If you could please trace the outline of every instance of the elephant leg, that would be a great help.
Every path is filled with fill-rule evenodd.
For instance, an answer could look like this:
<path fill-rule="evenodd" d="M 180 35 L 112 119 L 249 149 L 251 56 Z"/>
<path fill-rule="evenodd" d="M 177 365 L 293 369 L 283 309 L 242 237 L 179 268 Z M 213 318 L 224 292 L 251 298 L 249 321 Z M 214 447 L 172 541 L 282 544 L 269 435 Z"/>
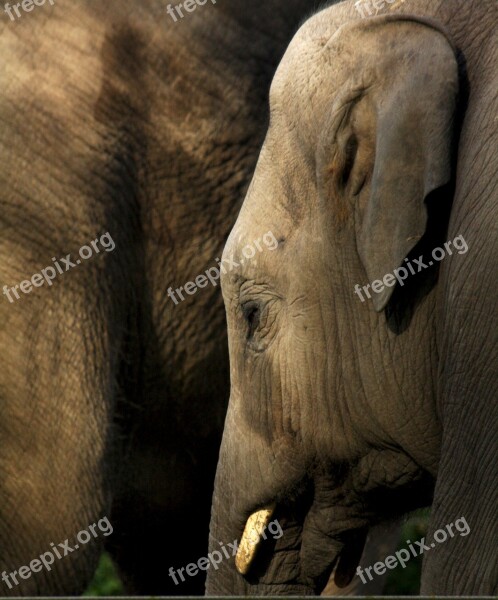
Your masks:
<path fill-rule="evenodd" d="M 465 376 L 458 379 L 458 389 L 453 388 L 452 401 L 445 404 L 446 425 L 443 438 L 442 453 L 427 539 L 432 540 L 430 552 L 424 554 L 421 591 L 423 595 L 434 594 L 495 596 L 498 592 L 498 569 L 496 559 L 496 541 L 498 534 L 498 521 L 496 508 L 498 504 L 496 461 L 498 450 L 496 397 L 498 393 L 496 383 L 484 378 L 479 381 L 469 375 L 472 385 L 467 385 Z M 478 355 L 467 352 L 466 356 L 474 364 L 478 364 Z M 466 396 L 462 390 L 472 389 L 472 396 Z M 479 352 L 482 358 L 486 351 L 483 347 Z"/>
<path fill-rule="evenodd" d="M 108 549 L 118 568 L 128 593 L 151 595 L 203 595 L 205 574 L 197 569 L 194 575 L 187 574 L 185 568 L 207 554 L 208 525 L 217 452 L 217 445 L 214 440 L 194 448 L 191 441 L 182 439 L 177 431 L 163 431 L 165 438 L 158 438 L 155 451 L 149 446 L 134 449 L 133 456 L 128 465 L 127 481 L 115 500 L 112 515 L 118 534 L 108 539 Z M 155 433 L 149 430 L 149 442 Z"/>
<path fill-rule="evenodd" d="M 465 361 L 472 365 L 481 365 L 482 371 L 476 372 L 463 365 L 460 357 L 449 358 L 445 367 L 460 374 L 448 382 L 443 391 L 448 394 L 442 403 L 445 424 L 438 476 L 427 539 L 432 540 L 430 552 L 424 554 L 421 594 L 431 594 L 470 595 L 474 594 L 492 596 L 498 592 L 498 569 L 496 559 L 496 541 L 498 534 L 498 521 L 496 508 L 498 504 L 496 458 L 498 454 L 497 417 L 496 399 L 498 394 L 495 366 L 492 361 L 497 349 L 486 341 L 465 350 Z"/>
<path fill-rule="evenodd" d="M 109 461 L 113 435 L 112 418 L 112 399 L 115 392 L 113 366 L 116 362 L 109 340 L 117 333 L 101 316 L 107 312 L 107 300 L 90 281 L 97 276 L 94 264 L 89 263 L 61 276 L 53 285 L 39 288 L 11 303 L 4 298 L 0 305 L 0 539 L 9 541 L 0 548 L 0 573 L 8 574 L 0 584 L 0 595 L 38 595 L 79 594 L 84 591 L 94 572 L 105 537 L 95 524 L 109 514 Z M 39 264 L 15 264 L 25 249 L 13 248 L 7 242 L 0 257 L 0 281 L 21 281 L 39 270 Z M 53 249 L 38 249 L 39 256 L 46 256 L 45 264 L 49 264 Z M 45 556 L 44 566 L 31 562 Z M 86 294 L 85 289 L 93 289 L 96 293 Z M 59 546 L 67 540 L 66 549 Z"/>
<path fill-rule="evenodd" d="M 440 355 L 440 398 L 438 407 L 443 429 L 440 461 L 428 535 L 428 539 L 434 539 L 434 548 L 424 554 L 421 593 L 425 595 L 495 595 L 498 591 L 498 568 L 496 558 L 498 483 L 496 460 L 498 453 L 498 405 L 497 314 L 498 246 L 496 224 L 498 220 L 498 206 L 496 190 L 497 155 L 488 151 L 497 135 L 491 124 L 498 107 L 496 92 L 498 77 L 489 60 L 488 71 L 480 71 L 479 84 L 474 86 L 460 140 L 459 168 L 461 172 L 475 174 L 458 183 L 452 213 L 449 236 L 462 235 L 470 249 L 464 261 L 448 260 L 442 267 L 441 280 L 445 304 L 441 315 L 442 327 L 438 343 Z M 476 127 L 492 130 L 489 145 L 475 141 Z M 486 164 L 477 177 L 476 165 Z M 458 520 L 461 531 L 454 525 Z"/>
<path fill-rule="evenodd" d="M 143 303 L 141 327 L 142 363 L 136 389 L 127 389 L 128 403 L 117 409 L 126 432 L 126 442 L 122 452 L 120 484 L 113 504 L 112 517 L 117 534 L 108 538 L 108 549 L 119 569 L 128 592 L 143 595 L 167 595 L 204 594 L 205 572 L 199 571 L 192 575 L 186 574 L 186 566 L 207 555 L 210 513 L 214 478 L 228 395 L 229 378 L 224 315 L 215 287 L 196 298 L 195 304 L 182 303 L 176 307 L 166 295 L 170 280 L 164 276 L 168 263 L 165 252 L 154 251 L 144 294 L 154 300 L 149 308 Z M 214 311 L 214 317 L 206 323 L 205 315 L 208 310 Z M 178 569 L 184 569 L 181 573 L 173 576 Z"/>

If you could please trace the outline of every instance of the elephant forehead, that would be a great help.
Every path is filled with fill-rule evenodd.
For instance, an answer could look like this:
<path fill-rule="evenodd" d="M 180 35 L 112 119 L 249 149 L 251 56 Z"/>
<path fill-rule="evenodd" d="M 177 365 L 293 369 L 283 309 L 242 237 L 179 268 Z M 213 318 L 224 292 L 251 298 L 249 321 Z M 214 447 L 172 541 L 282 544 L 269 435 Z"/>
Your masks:
<path fill-rule="evenodd" d="M 328 19 L 315 15 L 296 35 L 283 58 L 275 75 L 270 92 L 270 104 L 273 124 L 280 128 L 281 121 L 285 120 L 289 129 L 299 130 L 312 138 L 316 133 L 324 112 L 333 100 L 334 93 L 341 88 L 347 79 L 348 67 L 354 57 L 354 49 L 349 42 L 349 37 L 340 36 L 336 27 L 330 25 Z"/>
<path fill-rule="evenodd" d="M 282 60 L 276 73 L 270 91 L 270 100 L 273 108 L 295 102 L 299 104 L 298 108 L 303 109 L 302 102 L 309 102 L 310 95 L 317 91 L 325 61 L 323 53 L 327 40 L 303 37 L 293 41 Z"/>

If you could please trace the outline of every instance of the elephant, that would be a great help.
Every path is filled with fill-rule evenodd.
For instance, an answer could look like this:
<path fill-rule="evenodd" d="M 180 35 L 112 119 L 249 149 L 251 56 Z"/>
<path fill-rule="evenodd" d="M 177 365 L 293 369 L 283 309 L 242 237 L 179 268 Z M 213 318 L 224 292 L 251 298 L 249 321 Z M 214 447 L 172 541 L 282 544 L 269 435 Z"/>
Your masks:
<path fill-rule="evenodd" d="M 269 125 L 253 178 L 222 257 L 239 265 L 221 276 L 228 328 L 231 392 L 216 477 L 210 529 L 210 553 L 221 543 L 231 542 L 235 552 L 207 574 L 207 595 L 312 595 L 321 592 L 331 572 L 339 587 L 365 575 L 357 566 L 366 532 L 378 520 L 432 505 L 428 535 L 405 550 L 408 557 L 423 554 L 422 595 L 492 595 L 498 593 L 496 558 L 497 517 L 498 275 L 497 119 L 498 111 L 497 39 L 498 5 L 492 0 L 416 0 L 377 2 L 347 0 L 320 9 L 303 24 L 289 46 L 271 84 Z M 278 240 L 278 248 L 247 261 L 247 247 L 268 231 Z M 388 559 L 368 575 L 404 565 Z"/>

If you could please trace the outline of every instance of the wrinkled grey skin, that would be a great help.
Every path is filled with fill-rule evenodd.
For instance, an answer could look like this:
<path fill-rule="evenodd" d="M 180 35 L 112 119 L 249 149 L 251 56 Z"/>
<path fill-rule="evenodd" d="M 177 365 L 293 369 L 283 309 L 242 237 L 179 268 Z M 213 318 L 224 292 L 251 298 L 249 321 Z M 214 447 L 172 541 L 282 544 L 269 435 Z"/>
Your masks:
<path fill-rule="evenodd" d="M 169 566 L 180 568 L 206 554 L 212 485 L 228 396 L 228 363 L 224 314 L 219 288 L 208 287 L 176 307 L 167 295 L 167 287 L 183 285 L 216 263 L 252 175 L 266 128 L 268 87 L 284 49 L 313 3 L 306 0 L 266 1 L 250 7 L 244 0 L 219 0 L 201 7 L 176 24 L 169 18 L 164 0 L 61 1 L 36 8 L 14 23 L 3 13 L 0 22 L 0 284 L 16 285 L 51 263 L 52 257 L 64 257 L 108 230 L 117 245 L 113 253 L 104 253 L 12 304 L 0 296 L 0 572 L 15 570 L 107 514 L 115 531 L 106 540 L 131 592 L 171 594 L 202 593 L 202 575 L 176 587 L 166 573 Z M 83 591 L 94 571 L 103 540 L 102 536 L 11 590 L 0 580 L 0 594 L 76 594 Z"/>
<path fill-rule="evenodd" d="M 270 229 L 280 242 L 277 251 L 263 253 L 222 278 L 227 313 L 231 372 L 231 395 L 217 473 L 209 545 L 239 539 L 249 514 L 274 503 L 284 534 L 274 545 L 263 543 L 257 561 L 244 579 L 229 560 L 208 575 L 208 594 L 313 594 L 321 591 L 333 566 L 340 581 L 352 577 L 366 528 L 384 516 L 433 503 L 428 541 L 436 530 L 464 516 L 471 529 L 469 536 L 456 536 L 425 553 L 422 594 L 493 594 L 497 592 L 496 543 L 498 348 L 497 329 L 498 224 L 497 171 L 497 39 L 498 5 L 492 0 L 474 2 L 409 0 L 395 8 L 388 6 L 374 18 L 360 18 L 351 1 L 330 7 L 310 19 L 296 35 L 276 73 L 270 95 L 271 123 L 248 194 L 223 256 L 241 259 L 244 247 Z M 430 256 L 432 249 L 462 234 L 467 244 L 467 254 L 454 252 L 441 263 L 364 303 L 354 294 L 355 283 L 363 286 L 401 267 L 406 257 Z"/>

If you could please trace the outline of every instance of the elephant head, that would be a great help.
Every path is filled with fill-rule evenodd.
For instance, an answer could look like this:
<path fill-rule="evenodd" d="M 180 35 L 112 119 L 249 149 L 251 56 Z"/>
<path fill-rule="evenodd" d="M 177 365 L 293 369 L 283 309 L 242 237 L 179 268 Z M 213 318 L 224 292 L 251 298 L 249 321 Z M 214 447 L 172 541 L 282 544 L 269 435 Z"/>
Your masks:
<path fill-rule="evenodd" d="M 294 38 L 274 78 L 270 95 L 271 119 L 254 177 L 236 224 L 227 243 L 223 257 L 240 265 L 223 276 L 222 285 L 227 314 L 231 371 L 231 393 L 214 494 L 210 542 L 212 552 L 221 543 L 241 539 L 236 564 L 228 559 L 208 574 L 208 593 L 313 594 L 320 591 L 334 567 L 336 582 L 344 586 L 354 574 L 368 527 L 379 519 L 430 503 L 440 450 L 441 431 L 436 406 L 435 300 L 437 293 L 437 269 L 432 266 L 400 283 L 384 277 L 443 241 L 450 202 L 459 74 L 455 51 L 445 32 L 435 22 L 397 14 L 350 22 L 338 27 L 321 13 L 310 19 Z M 246 260 L 244 249 L 271 229 L 279 247 Z M 265 539 L 260 534 L 273 519 L 282 527 L 283 536 Z M 370 286 L 362 297 L 354 291 L 373 281 L 387 284 Z"/>

